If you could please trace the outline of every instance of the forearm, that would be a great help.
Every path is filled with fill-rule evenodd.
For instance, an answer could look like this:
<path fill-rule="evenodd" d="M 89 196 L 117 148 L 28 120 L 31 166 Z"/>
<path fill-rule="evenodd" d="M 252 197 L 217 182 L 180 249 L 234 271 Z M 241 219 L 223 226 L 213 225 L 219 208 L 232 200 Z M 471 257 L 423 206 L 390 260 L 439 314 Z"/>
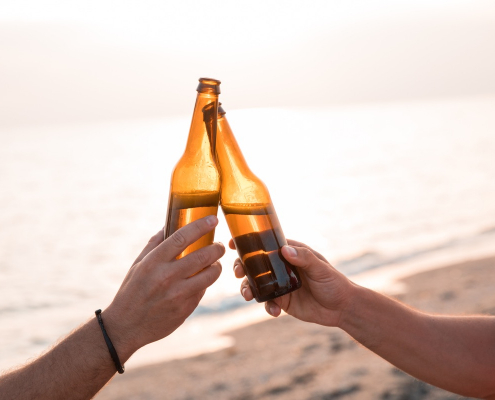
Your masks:
<path fill-rule="evenodd" d="M 342 316 L 340 326 L 358 341 L 399 368 L 419 379 L 453 392 L 468 396 L 487 398 L 495 398 L 495 317 L 445 317 L 423 314 L 387 297 L 367 289 L 354 286 L 352 300 Z"/>
<path fill-rule="evenodd" d="M 25 366 L 0 377 L 0 393 L 7 398 L 22 400 L 27 399 L 90 399 L 109 381 L 116 372 L 115 366 L 110 356 L 96 318 L 93 318 L 76 330 L 39 358 Z M 123 363 L 133 354 L 120 342 L 116 331 L 112 324 L 105 321 L 106 328 Z"/>
<path fill-rule="evenodd" d="M 163 229 L 153 236 L 129 270 L 112 303 L 101 314 L 107 332 L 116 350 L 121 363 L 125 363 L 136 350 L 149 343 L 162 339 L 178 328 L 197 306 L 205 291 L 220 276 L 221 266 L 218 261 L 225 251 L 223 245 L 216 243 L 202 248 L 184 258 L 177 260 L 177 256 L 193 243 L 214 229 L 218 222 L 216 217 L 211 215 L 186 225 L 164 241 Z M 41 357 L 27 365 L 0 376 L 0 398 L 21 400 L 36 399 L 42 400 L 73 399 L 80 400 L 92 398 L 116 373 L 116 367 L 110 355 L 97 319 L 94 315 L 88 322 L 76 330 Z"/>

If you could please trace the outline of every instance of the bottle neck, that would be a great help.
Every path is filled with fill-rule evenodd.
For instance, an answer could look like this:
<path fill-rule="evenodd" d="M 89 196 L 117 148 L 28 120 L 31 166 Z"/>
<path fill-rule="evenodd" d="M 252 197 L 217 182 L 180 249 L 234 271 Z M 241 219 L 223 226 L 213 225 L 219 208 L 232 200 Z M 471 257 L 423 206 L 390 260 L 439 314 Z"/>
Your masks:
<path fill-rule="evenodd" d="M 218 99 L 218 95 L 214 93 L 198 93 L 193 114 L 189 135 L 185 152 L 189 155 L 196 155 L 200 157 L 207 155 L 214 161 L 212 149 L 215 149 L 217 132 L 217 121 Z"/>
<path fill-rule="evenodd" d="M 223 180 L 236 179 L 235 177 L 241 175 L 245 177 L 254 177 L 254 175 L 249 168 L 227 120 L 225 115 L 218 115 L 218 137 L 216 151 L 220 172 Z"/>
<path fill-rule="evenodd" d="M 218 135 L 216 151 L 217 164 L 221 177 L 221 202 L 224 212 L 229 206 L 238 207 L 265 207 L 272 203 L 268 190 L 262 181 L 250 170 L 229 125 L 229 124 L 222 111 L 218 118 Z"/>

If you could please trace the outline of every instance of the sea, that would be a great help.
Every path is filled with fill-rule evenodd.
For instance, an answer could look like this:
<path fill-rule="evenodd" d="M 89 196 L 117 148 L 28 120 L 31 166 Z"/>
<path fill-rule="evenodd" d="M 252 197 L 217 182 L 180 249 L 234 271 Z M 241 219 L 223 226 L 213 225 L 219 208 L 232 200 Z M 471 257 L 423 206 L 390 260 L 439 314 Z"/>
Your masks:
<path fill-rule="evenodd" d="M 229 122 L 251 169 L 267 184 L 286 237 L 304 242 L 322 253 L 331 263 L 351 278 L 381 270 L 411 271 L 411 266 L 435 265 L 495 254 L 495 96 L 470 97 L 302 108 L 258 108 L 227 111 Z M 131 264 L 151 236 L 164 227 L 171 173 L 185 147 L 191 115 L 166 118 L 2 129 L 0 135 L 0 370 L 11 368 L 39 355 L 72 330 L 94 316 L 94 310 L 109 306 Z M 193 355 L 231 345 L 229 331 L 267 318 L 262 304 L 244 301 L 239 293 L 239 282 L 232 273 L 235 251 L 227 250 L 220 279 L 209 289 L 197 309 L 174 334 L 137 352 L 127 364 L 137 366 Z M 220 221 L 215 238 L 227 245 L 230 235 L 220 210 Z"/>

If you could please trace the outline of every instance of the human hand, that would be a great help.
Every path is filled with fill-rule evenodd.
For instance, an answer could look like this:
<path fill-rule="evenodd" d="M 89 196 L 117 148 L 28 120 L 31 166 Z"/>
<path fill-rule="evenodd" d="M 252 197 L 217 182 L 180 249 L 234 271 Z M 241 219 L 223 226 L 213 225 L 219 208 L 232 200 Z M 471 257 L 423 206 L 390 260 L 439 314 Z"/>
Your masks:
<path fill-rule="evenodd" d="M 302 287 L 293 292 L 265 303 L 266 312 L 275 317 L 280 316 L 281 310 L 301 320 L 328 326 L 338 326 L 343 311 L 349 302 L 354 284 L 338 271 L 320 254 L 304 244 L 293 240 L 288 240 L 289 246 L 282 246 L 282 253 L 286 260 L 297 267 L 302 281 Z M 252 291 L 246 277 L 241 284 L 241 293 L 247 302 L 253 299 Z M 237 259 L 234 263 L 234 272 L 237 279 L 245 276 L 241 261 Z M 228 243 L 230 248 L 235 249 L 235 245 L 232 240 Z"/>
<path fill-rule="evenodd" d="M 176 257 L 188 246 L 212 230 L 218 223 L 216 216 L 209 216 L 193 222 L 177 231 L 164 241 L 163 229 L 153 236 L 130 269 L 114 299 L 110 305 L 102 314 L 106 328 L 112 340 L 119 342 L 114 344 L 119 353 L 127 353 L 120 356 L 125 359 L 142 346 L 165 337 L 177 329 L 194 310 L 203 296 L 206 289 L 216 281 L 221 272 L 221 265 L 217 260 L 226 252 L 222 243 L 215 243 L 198 250 L 176 261 Z"/>

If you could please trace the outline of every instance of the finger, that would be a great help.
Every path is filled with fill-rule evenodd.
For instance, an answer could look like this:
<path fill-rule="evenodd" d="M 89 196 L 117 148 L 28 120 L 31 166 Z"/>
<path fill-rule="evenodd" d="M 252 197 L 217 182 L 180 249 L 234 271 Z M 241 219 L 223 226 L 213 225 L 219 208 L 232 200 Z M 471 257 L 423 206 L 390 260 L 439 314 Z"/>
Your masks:
<path fill-rule="evenodd" d="M 188 278 L 214 263 L 215 262 L 224 255 L 225 251 L 223 244 L 218 242 L 211 245 L 206 246 L 191 253 L 179 260 L 173 262 L 170 268 L 171 272 L 175 273 L 174 270 L 178 272 L 180 277 Z"/>
<path fill-rule="evenodd" d="M 233 240 L 234 239 L 230 239 L 229 244 L 228 244 L 230 249 L 231 249 L 235 250 L 236 248 L 235 244 Z"/>
<path fill-rule="evenodd" d="M 280 309 L 286 311 L 284 312 L 289 312 L 289 309 L 291 301 L 291 293 L 288 294 L 280 297 L 278 297 L 272 300 L 271 301 L 275 303 Z"/>
<path fill-rule="evenodd" d="M 324 258 L 326 257 L 323 256 L 318 252 L 313 249 L 307 245 L 301 242 L 296 241 L 294 240 L 288 239 L 287 241 L 289 245 L 298 247 L 302 247 L 306 248 L 312 252 L 314 254 L 321 260 L 325 262 L 329 262 Z"/>
<path fill-rule="evenodd" d="M 273 301 L 267 301 L 265 304 L 265 308 L 268 314 L 269 314 L 274 317 L 278 317 L 280 315 L 281 311 L 281 309 L 279 305 Z"/>
<path fill-rule="evenodd" d="M 215 282 L 221 274 L 222 268 L 220 262 L 215 262 L 195 275 L 183 281 L 184 286 L 184 290 L 192 294 L 199 293 L 205 290 Z"/>
<path fill-rule="evenodd" d="M 195 299 L 196 304 L 200 302 L 206 292 L 206 288 L 196 293 L 193 293 L 191 297 Z M 219 261 L 216 262 L 211 265 L 214 266 L 217 268 L 219 267 L 221 271 L 222 269 L 222 267 Z"/>
<path fill-rule="evenodd" d="M 292 264 L 304 270 L 307 276 L 312 279 L 317 281 L 333 279 L 333 273 L 336 271 L 328 264 L 319 259 L 312 251 L 304 247 L 295 247 L 286 245 L 282 247 L 282 255 Z"/>
<path fill-rule="evenodd" d="M 192 222 L 176 231 L 161 244 L 157 248 L 154 253 L 156 253 L 156 257 L 163 261 L 172 261 L 190 245 L 215 228 L 218 223 L 217 216 L 211 215 Z"/>
<path fill-rule="evenodd" d="M 241 284 L 240 291 L 245 300 L 248 301 L 252 300 L 254 298 L 251 287 L 250 286 L 246 277 Z"/>
<path fill-rule="evenodd" d="M 141 261 L 147 254 L 155 248 L 161 243 L 163 242 L 164 238 L 164 234 L 163 227 L 162 229 L 155 234 L 155 235 L 150 238 L 148 243 L 133 263 L 132 265 L 134 265 Z"/>
<path fill-rule="evenodd" d="M 245 272 L 241 262 L 239 258 L 235 260 L 233 268 L 235 277 L 238 278 L 242 278 L 245 276 Z"/>

